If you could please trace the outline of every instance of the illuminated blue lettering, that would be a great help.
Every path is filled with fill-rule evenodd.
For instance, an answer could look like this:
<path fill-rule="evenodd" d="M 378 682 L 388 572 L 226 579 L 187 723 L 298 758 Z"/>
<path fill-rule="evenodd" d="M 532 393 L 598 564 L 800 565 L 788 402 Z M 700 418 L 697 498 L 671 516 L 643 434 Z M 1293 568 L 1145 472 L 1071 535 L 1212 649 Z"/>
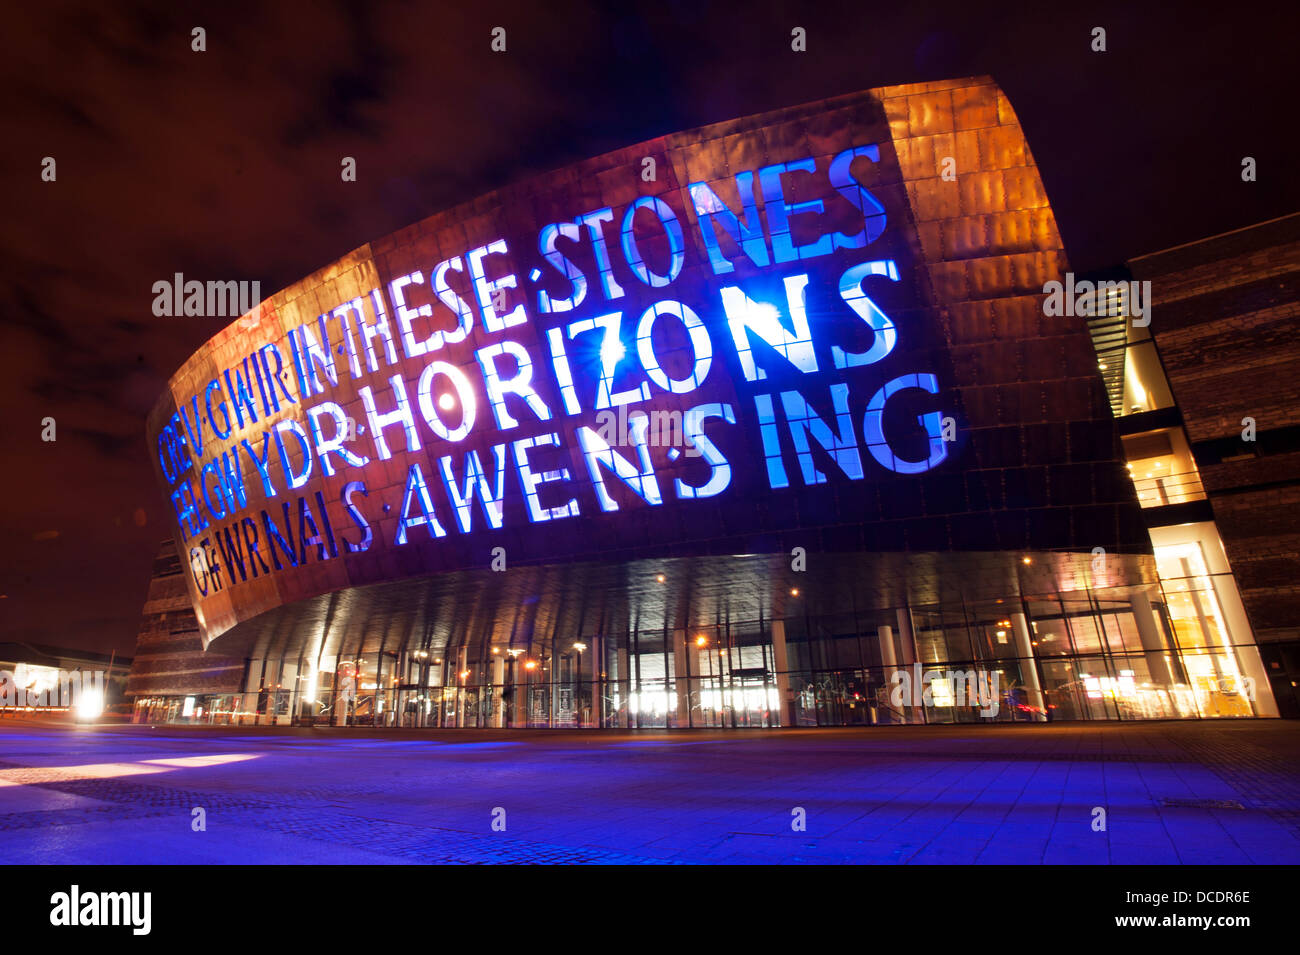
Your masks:
<path fill-rule="evenodd" d="M 243 364 L 247 373 L 251 361 L 251 376 L 256 382 L 261 399 L 263 415 L 268 416 L 272 413 L 271 404 L 275 397 L 274 385 L 272 385 L 269 396 L 256 351 L 245 357 Z"/>
<path fill-rule="evenodd" d="M 612 208 L 607 207 L 579 217 L 579 221 L 587 227 L 592 238 L 596 262 L 606 299 L 611 300 L 624 296 L 624 291 L 613 275 L 602 224 L 606 222 L 612 222 L 614 218 Z"/>
<path fill-rule="evenodd" d="M 205 391 L 205 406 L 209 423 L 217 437 L 222 440 L 228 439 L 233 431 L 229 411 L 223 398 L 218 404 L 218 408 L 222 413 L 225 425 L 224 429 L 218 426 L 214 418 L 211 397 L 214 390 L 220 391 L 221 384 L 219 378 L 213 378 L 207 385 Z"/>
<path fill-rule="evenodd" d="M 192 415 L 187 415 L 185 407 L 181 405 L 177 412 L 184 426 L 186 435 L 188 439 L 188 445 L 194 449 L 196 459 L 202 457 L 204 442 L 201 419 L 198 408 L 198 395 L 193 395 L 192 400 Z"/>
<path fill-rule="evenodd" d="M 772 490 L 789 487 L 789 480 L 781 455 L 779 430 L 776 424 L 776 417 L 771 396 L 766 394 L 754 395 L 769 483 Z"/>
<path fill-rule="evenodd" d="M 338 383 L 337 369 L 334 358 L 334 350 L 328 334 L 326 323 L 327 315 L 320 315 L 317 320 L 322 340 L 318 341 L 309 323 L 305 323 L 298 328 L 299 342 L 303 350 L 303 362 L 308 382 L 308 388 L 303 393 L 304 397 L 322 393 L 326 390 L 318 372 L 323 371 L 331 386 L 336 387 Z"/>
<path fill-rule="evenodd" d="M 362 321 L 363 311 L 363 301 L 359 298 L 355 298 L 334 308 L 331 315 L 338 320 L 345 345 L 351 377 L 355 380 L 360 378 L 362 374 L 356 340 L 349 317 L 350 313 L 355 313 L 357 325 Z M 274 387 L 271 392 L 274 398 Z"/>
<path fill-rule="evenodd" d="M 538 308 L 543 313 L 568 311 L 577 308 L 587 295 L 587 279 L 580 268 L 556 249 L 557 240 L 562 237 L 574 242 L 581 242 L 581 218 L 573 223 L 547 224 L 539 234 L 539 250 L 544 258 L 571 283 L 572 292 L 568 298 L 553 298 L 544 289 L 538 291 Z"/>
<path fill-rule="evenodd" d="M 404 545 L 407 541 L 408 529 L 420 526 L 427 526 L 434 537 L 440 538 L 446 536 L 446 532 L 436 518 L 433 503 L 419 463 L 414 463 L 409 468 L 399 520 L 394 541 L 394 545 Z M 418 493 L 421 512 L 417 517 L 410 514 L 413 500 Z"/>
<path fill-rule="evenodd" d="M 184 434 L 181 412 L 177 411 L 171 418 L 167 427 L 167 432 L 170 437 L 170 448 L 177 475 L 183 474 L 195 467 L 197 462 L 187 449 L 189 445 Z"/>
<path fill-rule="evenodd" d="M 443 456 L 438 460 L 448 495 L 453 504 L 458 526 L 463 533 L 470 533 L 472 525 L 472 502 L 477 492 L 485 516 L 491 528 L 500 530 L 503 519 L 503 509 L 506 445 L 494 445 L 492 451 L 495 462 L 495 483 L 490 484 L 476 450 L 471 450 L 464 457 L 464 479 L 462 491 L 453 473 L 451 456 Z"/>
<path fill-rule="evenodd" d="M 307 560 L 307 547 L 312 546 L 316 547 L 316 561 L 323 561 L 327 559 L 327 552 L 326 545 L 306 497 L 298 497 L 298 526 L 299 562 L 305 564 Z M 307 535 L 307 527 L 310 527 L 311 535 Z"/>
<path fill-rule="evenodd" d="M 242 430 L 245 426 L 245 412 L 250 423 L 255 423 L 259 420 L 253 400 L 253 396 L 250 387 L 250 377 L 247 370 L 247 358 L 243 363 L 244 371 L 242 375 L 238 367 L 227 369 L 224 373 L 226 392 L 235 410 L 237 425 Z M 233 370 L 235 376 L 233 383 L 230 376 Z"/>
<path fill-rule="evenodd" d="M 227 451 L 223 451 L 220 458 L 220 467 L 218 478 L 223 497 L 230 512 L 242 509 L 247 506 L 246 492 L 242 476 L 242 466 L 239 462 L 237 448 Z"/>
<path fill-rule="evenodd" d="M 168 446 L 175 473 L 179 476 L 195 468 L 197 463 L 190 454 L 182 432 L 175 429 L 175 417 L 166 429 L 169 440 Z"/>
<path fill-rule="evenodd" d="M 433 313 L 432 305 L 427 303 L 414 308 L 408 306 L 405 299 L 405 288 L 412 284 L 422 285 L 426 282 L 421 271 L 415 271 L 391 281 L 390 291 L 395 309 L 397 323 L 405 353 L 408 359 L 419 357 L 434 349 L 443 347 L 443 333 L 439 331 L 433 333 L 423 342 L 416 342 L 412 328 L 412 322 L 415 317 L 431 318 Z"/>
<path fill-rule="evenodd" d="M 284 366 L 283 359 L 278 346 L 273 343 L 268 343 L 258 350 L 264 375 L 270 387 L 270 394 L 274 410 L 278 412 L 280 408 L 280 403 L 276 391 L 277 385 L 282 392 L 287 405 L 295 404 L 297 400 L 292 394 L 282 378 Z M 275 372 L 270 370 L 267 355 L 268 351 L 275 356 Z M 227 422 L 229 417 L 227 412 Z"/>
<path fill-rule="evenodd" d="M 652 306 L 641 315 L 637 330 L 637 347 L 640 360 L 649 378 L 661 389 L 676 394 L 688 393 L 699 387 L 708 375 L 712 359 L 712 344 L 706 328 L 695 312 L 684 304 L 672 301 L 663 301 Z M 671 315 L 677 317 L 687 330 L 694 355 L 694 360 L 691 373 L 687 378 L 679 380 L 670 379 L 659 363 L 653 347 L 653 329 L 656 318 L 661 315 Z"/>
<path fill-rule="evenodd" d="M 679 479 L 675 481 L 675 491 L 678 498 L 683 500 L 708 498 L 720 494 L 729 486 L 732 476 L 732 468 L 726 458 L 704 432 L 704 422 L 711 417 L 721 417 L 727 424 L 736 425 L 735 411 L 730 404 L 712 403 L 696 406 L 688 410 L 684 416 L 683 431 L 685 440 L 690 446 L 699 450 L 703 461 L 711 467 L 710 479 L 698 489 Z"/>
<path fill-rule="evenodd" d="M 512 443 L 516 464 L 528 507 L 530 521 L 535 523 L 579 515 L 579 505 L 576 498 L 572 498 L 564 505 L 548 509 L 541 507 L 537 488 L 542 484 L 570 480 L 570 472 L 565 468 L 536 474 L 529 465 L 527 457 L 529 449 L 541 445 L 561 447 L 558 434 L 553 434 L 521 439 Z"/>
<path fill-rule="evenodd" d="M 761 169 L 759 173 L 775 262 L 779 264 L 829 254 L 833 249 L 831 235 L 824 235 L 811 243 L 799 246 L 793 244 L 788 217 L 804 213 L 824 213 L 824 204 L 820 198 L 790 205 L 785 201 L 781 179 L 781 175 L 799 171 L 815 173 L 816 165 L 812 157 L 788 163 L 771 165 Z"/>
<path fill-rule="evenodd" d="M 316 491 L 314 495 L 318 506 L 318 513 L 320 514 L 326 540 L 328 544 L 329 556 L 333 558 L 338 556 L 338 549 L 327 507 L 325 501 L 324 496 L 321 491 Z"/>
<path fill-rule="evenodd" d="M 433 275 L 435 293 L 440 302 L 457 316 L 458 324 L 456 329 L 434 333 L 438 341 L 430 345 L 430 350 L 435 350 L 444 344 L 458 344 L 466 339 L 473 327 L 474 315 L 470 305 L 450 287 L 448 280 L 448 271 L 453 270 L 464 273 L 464 265 L 459 256 L 444 261 L 435 267 Z"/>
<path fill-rule="evenodd" d="M 190 552 L 190 564 L 192 574 L 196 587 L 203 596 L 208 594 L 208 577 L 206 568 L 203 562 L 203 551 L 198 547 L 191 547 Z"/>
<path fill-rule="evenodd" d="M 222 590 L 221 575 L 221 563 L 215 559 L 215 552 L 210 545 L 210 538 L 205 537 L 200 543 L 205 559 L 208 572 L 214 591 Z"/>
<path fill-rule="evenodd" d="M 886 276 L 892 281 L 899 282 L 899 274 L 894 260 L 879 260 L 859 264 L 846 271 L 840 280 L 840 293 L 843 299 L 873 331 L 875 335 L 871 348 L 863 353 L 848 353 L 836 345 L 831 348 L 834 366 L 839 369 L 869 365 L 881 360 L 891 352 L 897 342 L 897 331 L 893 322 L 862 290 L 862 285 L 866 278 L 873 275 Z"/>
<path fill-rule="evenodd" d="M 830 386 L 836 421 L 835 430 L 813 410 L 798 391 L 781 392 L 782 403 L 806 485 L 826 483 L 826 475 L 815 466 L 809 440 L 810 436 L 827 453 L 847 477 L 859 481 L 864 475 L 848 404 L 849 385 L 841 383 Z"/>
<path fill-rule="evenodd" d="M 724 309 L 746 380 L 750 382 L 767 379 L 766 371 L 757 367 L 750 345 L 749 333 L 753 333 L 804 374 L 818 372 L 818 367 L 804 301 L 804 290 L 810 280 L 807 273 L 788 277 L 783 281 L 793 326 L 793 333 L 784 327 L 778 308 L 769 304 L 754 302 L 738 287 L 723 287 L 721 293 Z"/>
<path fill-rule="evenodd" d="M 394 375 L 389 380 L 397 406 L 393 411 L 383 414 L 378 413 L 372 389 L 369 385 L 358 390 L 366 411 L 368 426 L 381 460 L 387 460 L 393 456 L 384 435 L 384 429 L 399 423 L 405 431 L 407 450 L 411 452 L 419 451 L 421 446 L 404 383 L 400 375 Z"/>
<path fill-rule="evenodd" d="M 552 357 L 553 368 L 567 415 L 577 415 L 582 409 L 576 393 L 573 377 L 564 342 L 562 328 L 555 327 L 546 330 L 547 337 Z"/>
<path fill-rule="evenodd" d="M 929 454 L 923 461 L 909 461 L 899 458 L 894 454 L 883 433 L 884 408 L 890 397 L 899 391 L 916 388 L 937 396 L 939 389 L 937 379 L 933 374 L 912 374 L 898 377 L 888 382 L 878 390 L 868 403 L 864 418 L 864 435 L 868 450 L 881 465 L 899 474 L 917 474 L 930 470 L 944 460 L 949 452 L 942 438 L 942 415 L 938 412 L 931 412 L 920 416 L 916 419 L 924 428 L 928 438 Z"/>
<path fill-rule="evenodd" d="M 646 440 L 649 426 L 648 416 L 639 412 L 628 416 L 629 433 L 639 461 L 639 469 L 617 452 L 598 434 L 586 426 L 577 428 L 577 435 L 602 512 L 612 512 L 620 509 L 605 487 L 601 466 L 608 469 L 650 505 L 660 505 L 662 500 Z"/>
<path fill-rule="evenodd" d="M 487 331 L 495 333 L 526 322 L 527 315 L 522 302 L 504 316 L 497 316 L 493 302 L 493 294 L 499 290 L 517 287 L 517 279 L 513 273 L 492 281 L 486 280 L 483 259 L 490 254 L 507 255 L 508 251 L 505 241 L 499 239 L 486 246 L 470 251 L 468 255 L 471 277 L 484 320 L 484 326 Z"/>
<path fill-rule="evenodd" d="M 168 485 L 174 483 L 179 475 L 180 470 L 173 465 L 174 457 L 172 446 L 170 425 L 165 425 L 158 435 L 157 440 L 157 455 L 161 471 Z"/>
<path fill-rule="evenodd" d="M 268 498 L 276 496 L 276 492 L 270 480 L 269 467 L 270 435 L 263 432 L 263 451 L 260 459 L 254 452 L 247 439 L 242 440 L 242 444 L 257 470 L 262 480 L 265 494 Z"/>
<path fill-rule="evenodd" d="M 834 157 L 829 167 L 829 180 L 832 186 L 864 215 L 864 229 L 853 236 L 848 236 L 838 232 L 831 235 L 836 249 L 853 249 L 865 246 L 880 236 L 886 225 L 886 214 L 884 206 L 869 192 L 860 186 L 851 173 L 852 161 L 857 158 L 866 158 L 875 163 L 879 162 L 879 149 L 875 144 L 848 149 Z"/>
<path fill-rule="evenodd" d="M 210 485 L 207 479 L 210 472 L 214 476 L 218 476 L 219 470 L 218 459 L 214 459 L 207 462 L 203 467 L 200 474 L 200 485 L 203 499 L 209 512 L 215 520 L 220 520 L 225 518 L 228 512 L 226 507 L 220 505 L 220 494 L 218 498 L 218 505 L 214 506 L 210 490 Z"/>
<path fill-rule="evenodd" d="M 567 329 L 570 339 L 590 331 L 603 330 L 604 335 L 599 351 L 602 368 L 595 405 L 597 410 L 649 400 L 649 382 L 642 382 L 639 387 L 615 393 L 612 389 L 617 367 L 626 355 L 626 350 L 619 335 L 622 312 L 618 312 L 572 322 Z"/>
<path fill-rule="evenodd" d="M 235 570 L 239 570 L 240 582 L 247 581 L 246 563 L 239 532 L 239 525 L 236 524 L 233 536 L 229 526 L 216 533 L 217 542 L 221 552 L 223 562 L 230 572 L 231 583 L 235 583 L 234 576 Z M 254 565 L 254 576 L 256 576 L 256 566 Z"/>
<path fill-rule="evenodd" d="M 461 441 L 469 434 L 476 420 L 477 404 L 471 384 L 459 367 L 445 362 L 434 361 L 425 367 L 419 380 L 417 398 L 422 415 L 432 432 L 441 439 L 453 442 Z M 439 396 L 436 408 L 432 395 L 432 382 L 435 374 L 444 375 L 451 383 L 457 398 L 452 398 L 451 392 L 444 392 Z M 458 405 L 460 406 L 461 422 L 457 428 L 451 430 L 442 421 L 437 409 L 449 410 Z"/>
<path fill-rule="evenodd" d="M 282 552 L 293 568 L 299 565 L 297 551 L 294 544 L 290 513 L 290 505 L 287 501 L 282 504 L 283 511 L 284 531 L 283 535 L 267 510 L 262 510 L 261 515 L 266 536 L 267 547 L 271 554 L 275 568 L 280 571 L 284 566 L 279 558 Z"/>
<path fill-rule="evenodd" d="M 304 399 L 312 395 L 312 391 L 308 383 L 300 346 L 297 329 L 289 329 L 288 338 L 296 375 L 299 385 L 299 392 Z"/>
<path fill-rule="evenodd" d="M 365 532 L 362 540 L 357 544 L 353 544 L 340 534 L 346 553 L 353 553 L 363 552 L 369 549 L 373 540 L 373 532 L 369 523 L 356 505 L 352 504 L 352 496 L 359 491 L 363 497 L 368 497 L 368 491 L 363 481 L 351 481 L 344 486 L 341 497 L 343 503 L 350 517 L 361 531 Z"/>
<path fill-rule="evenodd" d="M 512 394 L 523 398 L 528 407 L 540 421 L 550 420 L 551 416 L 550 410 L 531 385 L 532 377 L 532 360 L 525 347 L 513 341 L 505 340 L 478 350 L 475 356 L 482 370 L 487 395 L 500 430 L 506 430 L 518 426 L 518 421 L 510 414 L 505 405 L 505 395 Z M 517 368 L 514 377 L 502 379 L 496 367 L 496 359 L 508 353 L 515 361 Z"/>
<path fill-rule="evenodd" d="M 254 519 L 246 516 L 238 525 L 248 553 L 248 561 L 252 569 L 254 578 L 259 576 L 258 568 L 260 564 L 262 573 L 270 574 L 270 568 L 262 557 L 259 548 L 259 539 L 257 525 Z"/>
<path fill-rule="evenodd" d="M 735 179 L 745 219 L 743 225 L 738 217 L 718 196 L 709 185 L 703 182 L 691 183 L 688 188 L 697 216 L 702 237 L 715 275 L 731 273 L 735 267 L 720 251 L 717 227 L 722 228 L 757 267 L 766 268 L 770 264 L 767 246 L 754 197 L 753 172 L 744 172 L 736 175 Z"/>
<path fill-rule="evenodd" d="M 279 422 L 273 427 L 277 448 L 288 487 L 292 489 L 300 488 L 307 483 L 313 468 L 313 462 L 308 435 L 298 422 L 290 419 Z M 294 473 L 291 461 L 283 439 L 285 432 L 293 434 L 299 445 L 298 450 L 302 460 L 302 473 Z"/>
<path fill-rule="evenodd" d="M 671 207 L 659 197 L 646 196 L 640 198 L 629 206 L 622 223 L 621 243 L 626 261 L 638 279 L 651 287 L 665 287 L 677 278 L 683 267 L 685 258 L 683 233 L 679 222 Z M 668 275 L 664 276 L 651 272 L 639 252 L 634 231 L 636 213 L 643 208 L 651 210 L 656 215 L 668 238 L 670 247 L 670 262 Z"/>
<path fill-rule="evenodd" d="M 373 311 L 376 319 L 374 323 L 360 322 L 360 329 L 362 342 L 366 355 L 368 370 L 373 373 L 379 370 L 373 341 L 377 336 L 382 340 L 387 365 L 397 364 L 397 357 L 392 333 L 388 323 L 387 314 L 381 290 L 375 287 L 370 293 Z"/>
<path fill-rule="evenodd" d="M 177 489 L 173 491 L 171 498 L 178 525 L 182 532 L 183 540 L 188 540 L 204 530 L 210 525 L 199 509 L 192 493 L 192 489 L 189 480 L 184 480 Z"/>
<path fill-rule="evenodd" d="M 344 442 L 348 439 L 347 418 L 342 408 L 336 402 L 323 402 L 308 410 L 307 414 L 316 454 L 326 475 L 332 477 L 335 473 L 335 467 L 329 456 L 338 454 L 346 466 L 361 467 L 368 463 L 368 457 L 357 454 L 344 446 Z M 327 414 L 332 418 L 334 423 L 333 436 L 327 440 L 323 436 L 320 421 L 320 417 Z"/>

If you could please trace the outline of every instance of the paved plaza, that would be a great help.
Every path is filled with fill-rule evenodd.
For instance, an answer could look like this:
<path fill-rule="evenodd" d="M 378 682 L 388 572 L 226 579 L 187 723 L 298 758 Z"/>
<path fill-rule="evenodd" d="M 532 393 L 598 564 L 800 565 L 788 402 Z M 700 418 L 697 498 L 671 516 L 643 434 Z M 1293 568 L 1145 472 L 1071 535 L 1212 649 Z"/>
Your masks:
<path fill-rule="evenodd" d="M 1300 862 L 1300 724 L 1283 721 L 896 727 L 738 732 L 388 731 L 147 727 L 62 728 L 0 720 L 0 829 L 6 830 L 6 862 L 201 864 L 248 863 L 768 863 L 1259 864 Z"/>

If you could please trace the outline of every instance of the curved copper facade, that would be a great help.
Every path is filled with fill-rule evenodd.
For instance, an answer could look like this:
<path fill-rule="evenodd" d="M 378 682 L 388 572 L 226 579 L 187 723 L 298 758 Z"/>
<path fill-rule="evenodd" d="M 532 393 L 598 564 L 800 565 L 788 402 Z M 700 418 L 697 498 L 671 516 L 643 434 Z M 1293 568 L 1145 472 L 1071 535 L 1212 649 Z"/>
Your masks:
<path fill-rule="evenodd" d="M 205 644 L 231 631 L 214 649 L 265 653 L 307 619 L 328 629 L 353 604 L 354 627 L 403 627 L 432 592 L 411 582 L 435 574 L 518 605 L 493 563 L 530 568 L 526 590 L 547 599 L 584 585 L 584 562 L 652 573 L 651 561 L 713 573 L 723 600 L 736 581 L 714 567 L 734 555 L 778 555 L 765 580 L 800 547 L 814 568 L 896 569 L 888 600 L 906 599 L 910 579 L 955 577 L 954 586 L 982 587 L 974 566 L 1013 590 L 1016 560 L 1025 552 L 1111 553 L 1105 584 L 1152 580 L 1146 540 L 1083 319 L 1044 317 L 1041 289 L 1068 268 L 1043 186 L 1009 102 L 984 78 L 878 89 L 661 137 L 490 193 L 368 244 L 268 299 L 212 339 L 178 370 L 148 421 L 157 474 L 176 516 L 174 529 Z M 1080 561 L 1064 554 L 1043 565 L 1045 590 L 1066 588 Z M 577 567 L 560 587 L 544 583 L 550 566 Z M 611 599 L 624 604 L 639 584 L 630 583 Z"/>

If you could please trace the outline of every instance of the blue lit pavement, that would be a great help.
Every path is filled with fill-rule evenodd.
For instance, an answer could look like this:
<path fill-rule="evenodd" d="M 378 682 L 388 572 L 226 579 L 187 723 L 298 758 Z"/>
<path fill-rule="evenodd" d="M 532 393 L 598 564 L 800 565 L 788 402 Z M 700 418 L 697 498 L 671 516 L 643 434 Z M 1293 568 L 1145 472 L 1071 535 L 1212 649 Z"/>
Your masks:
<path fill-rule="evenodd" d="M 61 729 L 0 722 L 0 829 L 7 830 L 6 860 L 16 864 L 429 863 L 782 863 L 1251 864 L 1300 862 L 1300 734 L 1295 723 L 1276 721 L 913 727 L 731 732 L 450 731 L 379 735 L 343 730 L 253 730 L 128 727 Z"/>

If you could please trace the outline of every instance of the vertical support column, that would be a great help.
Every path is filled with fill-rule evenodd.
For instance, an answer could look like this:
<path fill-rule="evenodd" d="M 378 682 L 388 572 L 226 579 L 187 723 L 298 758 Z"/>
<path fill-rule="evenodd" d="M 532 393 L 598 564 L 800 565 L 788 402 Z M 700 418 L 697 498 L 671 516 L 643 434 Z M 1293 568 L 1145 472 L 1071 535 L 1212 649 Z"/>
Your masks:
<path fill-rule="evenodd" d="M 347 726 L 348 714 L 352 699 L 344 695 L 344 686 L 342 674 L 344 664 L 340 661 L 336 665 L 331 714 L 331 725 L 338 726 Z M 357 682 L 357 672 L 351 663 L 347 663 L 351 675 L 352 698 L 355 697 Z"/>
<path fill-rule="evenodd" d="M 592 655 L 592 678 L 590 686 L 591 707 L 595 728 L 604 728 L 606 723 L 605 718 L 604 705 L 606 678 L 607 637 L 602 633 L 592 638 L 590 651 Z"/>
<path fill-rule="evenodd" d="M 576 728 L 581 728 L 583 724 L 582 688 L 583 680 L 583 652 L 571 647 L 570 656 L 570 664 L 569 681 L 571 685 L 573 723 Z"/>
<path fill-rule="evenodd" d="M 246 720 L 252 724 L 256 724 L 257 720 L 256 710 L 261 683 L 264 661 L 260 658 L 251 658 L 248 663 L 247 676 L 244 689 L 240 720 L 241 726 Z"/>
<path fill-rule="evenodd" d="M 1022 674 L 1025 679 L 1028 703 L 1038 711 L 1033 714 L 1033 721 L 1047 721 L 1046 708 L 1037 669 L 1030 628 L 1025 613 L 1011 613 L 1010 617 L 1016 637 L 1016 643 Z"/>
<path fill-rule="evenodd" d="M 1228 634 L 1228 641 L 1235 655 L 1240 670 L 1253 684 L 1253 701 L 1256 715 L 1262 717 L 1278 717 L 1279 713 L 1270 680 L 1261 657 L 1241 600 L 1234 576 L 1230 573 L 1213 578 L 1213 583 Z"/>
<path fill-rule="evenodd" d="M 492 725 L 497 728 L 505 728 L 505 702 L 504 698 L 505 666 L 505 654 L 499 653 L 492 657 L 492 684 L 493 718 Z"/>
<path fill-rule="evenodd" d="M 555 728 L 559 725 L 560 703 L 561 696 L 560 692 L 563 674 L 563 660 L 558 648 L 558 639 L 553 635 L 550 641 L 550 668 L 545 671 L 549 689 L 549 711 L 547 721 L 549 728 Z"/>
<path fill-rule="evenodd" d="M 386 636 L 380 646 L 376 659 L 375 688 L 373 692 L 371 709 L 373 726 L 378 727 L 384 725 L 389 711 L 387 698 L 386 681 L 389 675 L 385 671 L 387 656 L 384 649 L 387 643 Z"/>
<path fill-rule="evenodd" d="M 467 694 L 466 690 L 467 678 L 461 676 L 467 668 L 468 654 L 468 645 L 463 645 L 457 650 L 456 663 L 454 677 L 457 697 L 456 708 L 456 728 L 464 728 L 466 724 Z"/>
<path fill-rule="evenodd" d="M 638 693 L 639 687 L 635 684 L 629 662 L 629 649 L 621 648 L 616 651 L 616 661 L 617 669 L 615 673 L 610 675 L 616 680 L 616 695 L 619 704 L 618 709 L 622 716 L 616 716 L 617 725 L 621 728 L 631 728 L 631 709 L 630 702 L 632 695 Z"/>
<path fill-rule="evenodd" d="M 276 718 L 275 714 L 279 679 L 281 664 L 279 659 L 266 658 L 264 666 L 261 686 L 265 690 L 266 698 L 264 712 L 259 715 L 257 722 L 261 725 L 274 725 Z"/>
<path fill-rule="evenodd" d="M 320 663 L 320 648 L 316 653 L 309 656 L 306 664 L 307 668 L 307 676 L 302 682 L 302 695 L 299 707 L 295 712 L 296 718 L 310 717 L 312 724 L 318 709 L 320 684 L 321 680 Z"/>
<path fill-rule="evenodd" d="M 889 715 L 889 723 L 899 718 L 906 720 L 905 714 L 895 712 L 890 701 L 894 687 L 894 674 L 898 672 L 897 659 L 893 628 L 887 624 L 878 627 L 877 633 L 882 665 L 882 677 L 884 681 L 886 711 Z"/>
<path fill-rule="evenodd" d="M 273 724 L 293 724 L 300 698 L 297 660 L 283 663 L 280 677 L 277 681 L 278 685 L 272 697 L 272 702 L 273 709 L 277 708 L 282 692 L 288 691 L 289 702 L 286 714 L 282 715 L 277 713 L 273 715 Z"/>
<path fill-rule="evenodd" d="M 439 662 L 429 662 L 427 671 L 425 691 L 429 704 L 426 714 L 426 725 L 441 728 L 443 724 L 445 713 L 444 699 L 445 693 L 445 656 L 440 655 L 432 658 Z"/>
<path fill-rule="evenodd" d="M 674 630 L 672 636 L 675 696 L 676 700 L 676 725 L 680 727 L 690 725 L 689 670 L 686 630 Z"/>
<path fill-rule="evenodd" d="M 1215 684 L 1221 687 L 1224 681 L 1224 675 L 1219 653 L 1213 652 L 1219 645 L 1215 640 L 1214 628 L 1211 624 L 1199 590 L 1193 587 L 1189 589 L 1188 595 L 1193 605 L 1203 640 L 1202 646 L 1210 652 L 1206 654 L 1215 672 Z M 1202 576 L 1196 574 L 1189 560 L 1185 557 L 1180 559 L 1184 577 L 1190 580 L 1196 578 L 1203 580 L 1211 587 L 1208 575 Z"/>
<path fill-rule="evenodd" d="M 912 616 L 909 607 L 905 606 L 896 610 L 896 617 L 901 655 L 901 665 L 913 673 L 918 672 L 915 666 L 918 661 L 916 651 Z M 928 723 L 928 718 L 923 703 L 923 686 L 912 686 L 912 705 L 920 711 L 921 718 L 918 722 Z M 912 723 L 912 716 L 907 714 L 906 721 Z"/>
<path fill-rule="evenodd" d="M 783 728 L 796 726 L 795 698 L 791 688 L 784 619 L 773 619 L 770 626 L 773 655 L 774 676 L 780 702 L 780 724 Z"/>
<path fill-rule="evenodd" d="M 514 705 L 513 724 L 515 728 L 526 728 L 528 724 L 528 716 L 531 703 L 531 694 L 532 674 L 537 671 L 529 671 L 526 667 L 526 662 L 532 658 L 530 653 L 525 653 L 515 658 L 512 663 L 514 681 L 512 698 Z"/>
<path fill-rule="evenodd" d="M 1159 686 L 1167 687 L 1175 682 L 1170 668 L 1168 655 L 1170 651 L 1154 612 L 1149 595 L 1142 592 L 1133 593 L 1130 601 L 1132 611 L 1152 681 Z"/>

